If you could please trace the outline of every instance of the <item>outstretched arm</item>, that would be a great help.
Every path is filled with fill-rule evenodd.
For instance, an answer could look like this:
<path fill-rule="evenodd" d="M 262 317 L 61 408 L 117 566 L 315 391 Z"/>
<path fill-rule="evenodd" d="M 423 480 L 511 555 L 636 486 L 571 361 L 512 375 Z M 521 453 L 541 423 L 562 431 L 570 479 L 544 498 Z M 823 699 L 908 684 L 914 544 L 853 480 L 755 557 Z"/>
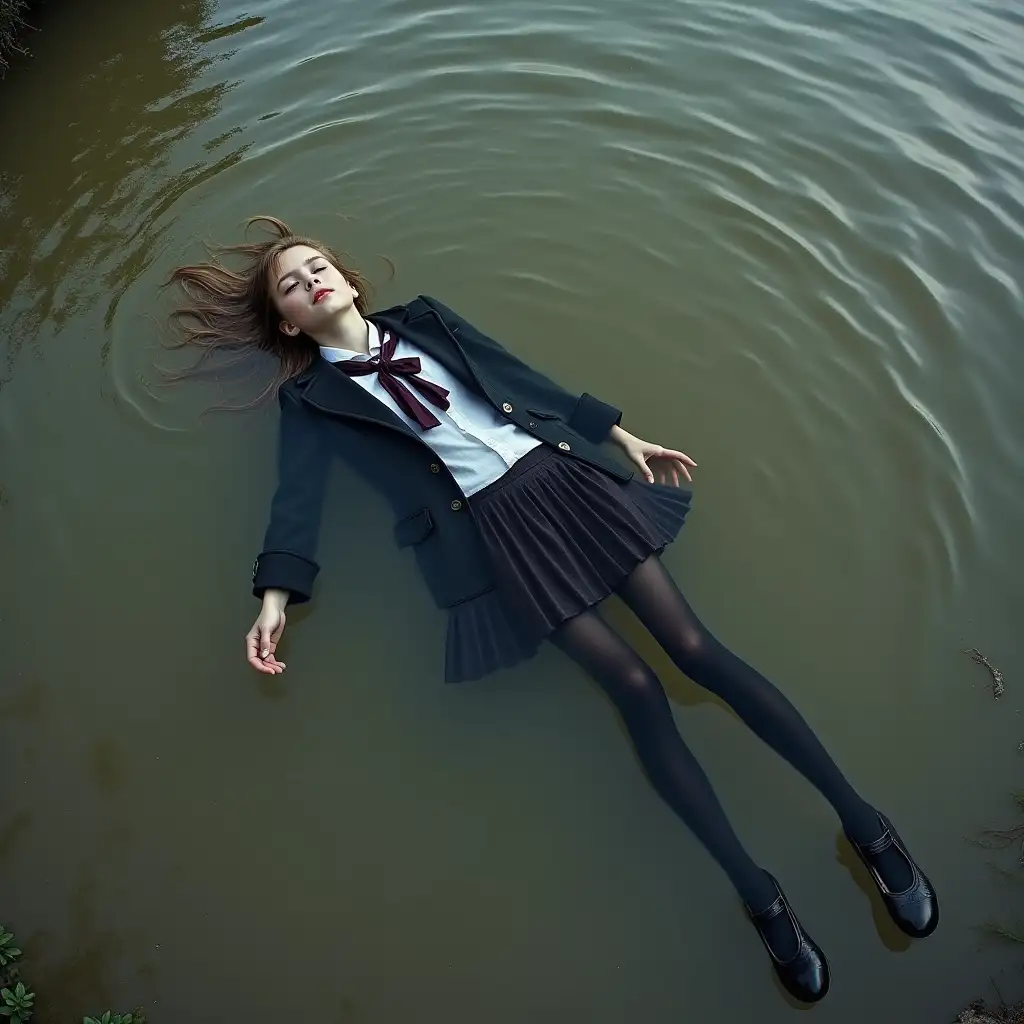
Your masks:
<path fill-rule="evenodd" d="M 481 361 L 499 366 L 502 379 L 524 395 L 530 395 L 564 420 L 568 426 L 591 442 L 599 444 L 607 440 L 614 442 L 648 482 L 679 486 L 681 480 L 691 481 L 691 470 L 697 464 L 682 452 L 646 441 L 624 430 L 620 425 L 622 414 L 619 410 L 587 393 L 576 396 L 525 363 L 436 299 L 428 296 L 420 297 L 439 314 L 447 327 L 471 355 L 486 356 Z"/>
<path fill-rule="evenodd" d="M 316 559 L 323 501 L 330 462 L 330 450 L 321 425 L 294 394 L 282 389 L 278 461 L 278 485 L 271 505 L 270 520 L 266 531 L 263 550 L 253 566 L 253 593 L 264 601 L 261 613 L 246 637 L 247 657 L 253 667 L 266 672 L 280 672 L 285 666 L 276 660 L 275 652 L 285 625 L 284 606 L 309 600 L 319 567 Z"/>

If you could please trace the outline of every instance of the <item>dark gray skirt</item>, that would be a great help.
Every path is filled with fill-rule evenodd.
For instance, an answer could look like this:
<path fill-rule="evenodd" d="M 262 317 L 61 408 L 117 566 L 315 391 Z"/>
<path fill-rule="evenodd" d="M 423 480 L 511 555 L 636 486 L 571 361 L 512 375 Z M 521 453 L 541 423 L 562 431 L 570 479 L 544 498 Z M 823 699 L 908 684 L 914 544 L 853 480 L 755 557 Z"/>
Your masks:
<path fill-rule="evenodd" d="M 447 682 L 470 681 L 533 656 L 542 641 L 566 621 L 597 604 L 617 589 L 640 562 L 663 549 L 676 537 L 689 510 L 692 494 L 688 488 L 651 484 L 636 478 L 624 483 L 594 467 L 542 444 L 522 458 L 502 477 L 469 499 L 494 570 L 496 589 L 451 608 L 448 621 L 445 675 Z"/>

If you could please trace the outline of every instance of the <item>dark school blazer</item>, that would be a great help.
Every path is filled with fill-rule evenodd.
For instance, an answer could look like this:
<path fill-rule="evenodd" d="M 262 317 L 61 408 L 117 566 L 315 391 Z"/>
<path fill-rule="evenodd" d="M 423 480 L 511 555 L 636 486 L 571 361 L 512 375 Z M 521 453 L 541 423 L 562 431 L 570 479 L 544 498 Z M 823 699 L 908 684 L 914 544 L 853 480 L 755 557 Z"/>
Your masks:
<path fill-rule="evenodd" d="M 253 594 L 260 598 L 267 588 L 289 590 L 292 604 L 309 600 L 319 567 L 315 559 L 327 473 L 334 456 L 340 456 L 386 496 L 395 514 L 394 537 L 399 548 L 413 547 L 421 573 L 438 607 L 448 608 L 492 589 L 495 584 L 471 505 L 446 467 L 415 429 L 330 363 L 320 357 L 309 369 L 284 383 L 279 390 L 281 413 L 279 437 L 279 475 L 262 552 L 252 567 Z M 589 463 L 625 482 L 634 475 L 599 447 L 622 417 L 620 411 L 588 394 L 574 395 L 539 373 L 435 299 L 421 295 L 406 305 L 399 305 L 367 317 L 379 328 L 390 330 L 426 352 L 509 419 L 565 456 Z"/>

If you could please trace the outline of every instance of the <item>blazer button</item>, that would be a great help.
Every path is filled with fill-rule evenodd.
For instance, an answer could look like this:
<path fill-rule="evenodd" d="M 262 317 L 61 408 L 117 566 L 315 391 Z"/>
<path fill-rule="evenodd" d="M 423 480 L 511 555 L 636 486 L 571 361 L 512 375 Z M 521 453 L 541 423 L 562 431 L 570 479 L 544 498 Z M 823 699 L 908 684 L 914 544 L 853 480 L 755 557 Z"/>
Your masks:
<path fill-rule="evenodd" d="M 462 500 L 456 499 L 452 501 L 450 506 L 453 511 L 458 511 L 462 509 L 463 505 Z"/>
<path fill-rule="evenodd" d="M 440 465 L 436 463 L 432 463 L 429 468 L 432 473 L 436 474 L 440 472 Z"/>
<path fill-rule="evenodd" d="M 529 427 L 532 428 L 536 428 L 537 424 L 534 420 L 529 422 Z"/>
<path fill-rule="evenodd" d="M 512 404 L 508 402 L 504 402 L 502 406 L 502 410 L 507 414 L 511 414 L 513 410 Z"/>
<path fill-rule="evenodd" d="M 567 442 L 563 441 L 558 443 L 558 446 L 561 450 L 568 451 L 570 450 L 570 446 Z"/>

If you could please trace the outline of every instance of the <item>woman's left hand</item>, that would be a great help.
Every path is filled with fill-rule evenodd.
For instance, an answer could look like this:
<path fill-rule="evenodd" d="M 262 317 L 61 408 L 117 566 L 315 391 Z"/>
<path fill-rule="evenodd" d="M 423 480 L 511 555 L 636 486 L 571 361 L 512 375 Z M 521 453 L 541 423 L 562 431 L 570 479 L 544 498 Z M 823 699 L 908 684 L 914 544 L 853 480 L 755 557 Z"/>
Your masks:
<path fill-rule="evenodd" d="M 688 482 L 692 482 L 690 469 L 696 467 L 696 463 L 684 453 L 649 442 L 630 434 L 616 426 L 613 430 L 613 438 L 619 445 L 632 463 L 636 465 L 649 483 L 671 484 L 680 487 L 680 475 Z"/>

